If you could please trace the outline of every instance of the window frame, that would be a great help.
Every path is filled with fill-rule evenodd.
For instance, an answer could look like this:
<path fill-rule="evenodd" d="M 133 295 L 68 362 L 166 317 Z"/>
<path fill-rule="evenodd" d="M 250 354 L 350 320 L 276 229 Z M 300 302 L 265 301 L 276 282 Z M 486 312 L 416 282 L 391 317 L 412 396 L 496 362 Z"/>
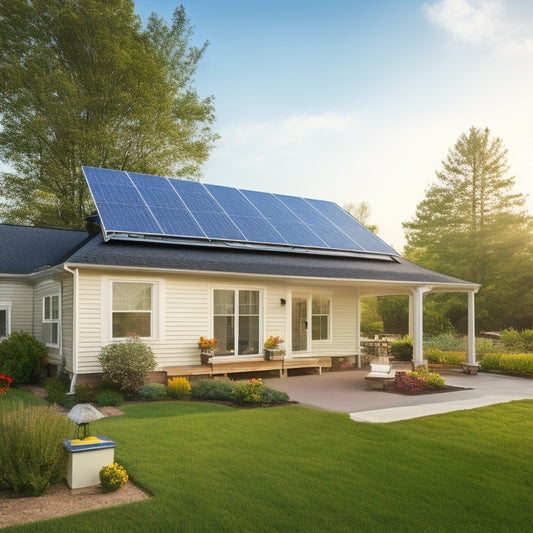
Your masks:
<path fill-rule="evenodd" d="M 155 340 L 157 337 L 156 332 L 157 306 L 158 282 L 153 280 L 137 279 L 109 279 L 109 318 L 108 322 L 109 332 L 108 338 L 112 341 L 123 341 L 128 337 L 117 337 L 113 336 L 113 316 L 115 312 L 150 313 L 150 336 L 146 337 L 139 337 L 144 340 Z M 113 305 L 113 290 L 114 284 L 134 284 L 132 283 L 150 285 L 151 289 L 150 300 L 150 310 L 130 310 L 126 311 L 122 310 L 114 310 Z"/>
<path fill-rule="evenodd" d="M 215 326 L 215 317 L 220 316 L 233 316 L 234 346 L 234 350 L 232 354 L 223 353 L 219 355 L 215 353 L 217 357 L 241 358 L 246 357 L 263 357 L 264 312 L 263 308 L 264 302 L 264 288 L 240 286 L 238 287 L 216 286 L 211 287 L 210 316 L 210 325 L 212 336 L 214 336 Z M 239 341 L 240 319 L 241 315 L 240 310 L 240 292 L 248 292 L 250 291 L 258 293 L 258 352 L 253 354 L 241 354 L 239 351 Z M 223 313 L 215 313 L 215 291 L 233 291 L 234 305 L 233 314 Z M 245 313 L 241 316 L 257 316 Z"/>
<path fill-rule="evenodd" d="M 46 347 L 59 348 L 61 336 L 61 330 L 60 326 L 61 316 L 61 300 L 59 291 L 43 296 L 42 303 L 42 324 L 50 324 L 50 342 L 45 336 L 44 325 L 42 334 Z M 57 297 L 57 317 L 53 318 L 53 299 Z M 57 343 L 52 342 L 54 325 L 56 326 Z M 47 318 L 47 311 L 49 311 L 49 315 Z M 47 305 L 47 300 L 49 301 L 49 305 Z"/>
<path fill-rule="evenodd" d="M 332 340 L 331 328 L 332 306 L 332 296 L 328 294 L 313 293 L 310 298 L 311 330 L 310 334 L 312 343 L 329 342 Z M 324 338 L 313 338 L 313 323 L 315 317 L 327 317 L 327 336 Z M 313 313 L 313 301 L 314 299 L 327 300 L 328 304 L 328 313 Z"/>
<path fill-rule="evenodd" d="M 0 302 L 0 310 L 6 312 L 6 333 L 5 337 L 0 335 L 0 340 L 1 340 L 10 336 L 11 330 L 11 310 L 12 306 L 11 302 Z"/>

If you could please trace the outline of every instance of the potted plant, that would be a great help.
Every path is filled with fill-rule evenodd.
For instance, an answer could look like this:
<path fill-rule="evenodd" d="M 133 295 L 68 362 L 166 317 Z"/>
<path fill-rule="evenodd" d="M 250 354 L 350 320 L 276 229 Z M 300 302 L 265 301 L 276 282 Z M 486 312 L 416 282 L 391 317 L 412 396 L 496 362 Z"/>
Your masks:
<path fill-rule="evenodd" d="M 218 343 L 217 339 L 201 336 L 198 342 L 198 346 L 201 352 L 201 364 L 208 364 L 211 357 L 214 356 L 216 347 Z"/>
<path fill-rule="evenodd" d="M 264 341 L 264 354 L 265 360 L 271 360 L 283 358 L 285 354 L 285 350 L 280 350 L 279 345 L 285 341 L 279 336 L 275 336 L 271 335 Z"/>

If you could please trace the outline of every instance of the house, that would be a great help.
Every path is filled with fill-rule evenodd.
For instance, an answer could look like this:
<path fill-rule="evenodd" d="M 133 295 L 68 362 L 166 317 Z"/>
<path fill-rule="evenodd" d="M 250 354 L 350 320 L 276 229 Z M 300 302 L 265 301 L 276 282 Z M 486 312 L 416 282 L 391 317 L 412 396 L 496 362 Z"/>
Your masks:
<path fill-rule="evenodd" d="M 123 172 L 83 168 L 99 213 L 100 230 L 95 234 L 77 231 L 0 224 L 0 337 L 17 330 L 27 330 L 48 346 L 50 363 L 67 371 L 78 383 L 87 382 L 101 371 L 97 357 L 101 347 L 135 332 L 153 347 L 159 370 L 200 364 L 198 336 L 216 337 L 219 341 L 216 362 L 260 361 L 264 339 L 273 334 L 285 339 L 286 359 L 360 356 L 360 299 L 367 296 L 410 295 L 410 330 L 414 340 L 414 363 L 422 363 L 423 295 L 430 292 L 467 292 L 469 307 L 469 363 L 475 365 L 474 340 L 474 297 L 479 285 L 433 272 L 409 262 L 333 203 L 290 197 Z"/>

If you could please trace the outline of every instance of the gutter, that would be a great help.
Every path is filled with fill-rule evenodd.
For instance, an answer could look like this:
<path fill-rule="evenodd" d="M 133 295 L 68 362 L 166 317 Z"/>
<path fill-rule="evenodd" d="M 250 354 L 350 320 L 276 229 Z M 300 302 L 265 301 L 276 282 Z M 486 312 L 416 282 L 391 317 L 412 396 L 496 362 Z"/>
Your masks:
<path fill-rule="evenodd" d="M 63 266 L 64 270 L 73 275 L 73 308 L 72 312 L 73 316 L 73 329 L 72 356 L 73 376 L 71 381 L 69 394 L 74 394 L 77 376 L 77 368 L 78 364 L 77 357 L 78 322 L 78 310 L 79 300 L 78 296 L 79 286 L 79 271 L 78 267 L 73 270 L 65 264 Z"/>

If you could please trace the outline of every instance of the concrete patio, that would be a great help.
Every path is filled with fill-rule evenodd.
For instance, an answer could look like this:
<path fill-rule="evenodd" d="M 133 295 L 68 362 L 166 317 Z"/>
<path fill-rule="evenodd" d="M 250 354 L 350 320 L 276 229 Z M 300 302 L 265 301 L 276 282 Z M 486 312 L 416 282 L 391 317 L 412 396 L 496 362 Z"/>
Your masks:
<path fill-rule="evenodd" d="M 470 409 L 514 400 L 533 399 L 533 379 L 482 373 L 475 375 L 468 375 L 457 369 L 442 369 L 438 372 L 445 378 L 447 385 L 462 387 L 468 389 L 448 392 L 409 396 L 376 390 L 366 390 L 364 378 L 368 373 L 369 369 L 325 373 L 321 376 L 315 375 L 292 376 L 287 379 L 273 378 L 266 379 L 265 383 L 274 388 L 287 392 L 291 399 L 308 406 L 336 412 L 347 412 L 353 420 L 368 422 L 389 422 L 459 410 Z"/>

